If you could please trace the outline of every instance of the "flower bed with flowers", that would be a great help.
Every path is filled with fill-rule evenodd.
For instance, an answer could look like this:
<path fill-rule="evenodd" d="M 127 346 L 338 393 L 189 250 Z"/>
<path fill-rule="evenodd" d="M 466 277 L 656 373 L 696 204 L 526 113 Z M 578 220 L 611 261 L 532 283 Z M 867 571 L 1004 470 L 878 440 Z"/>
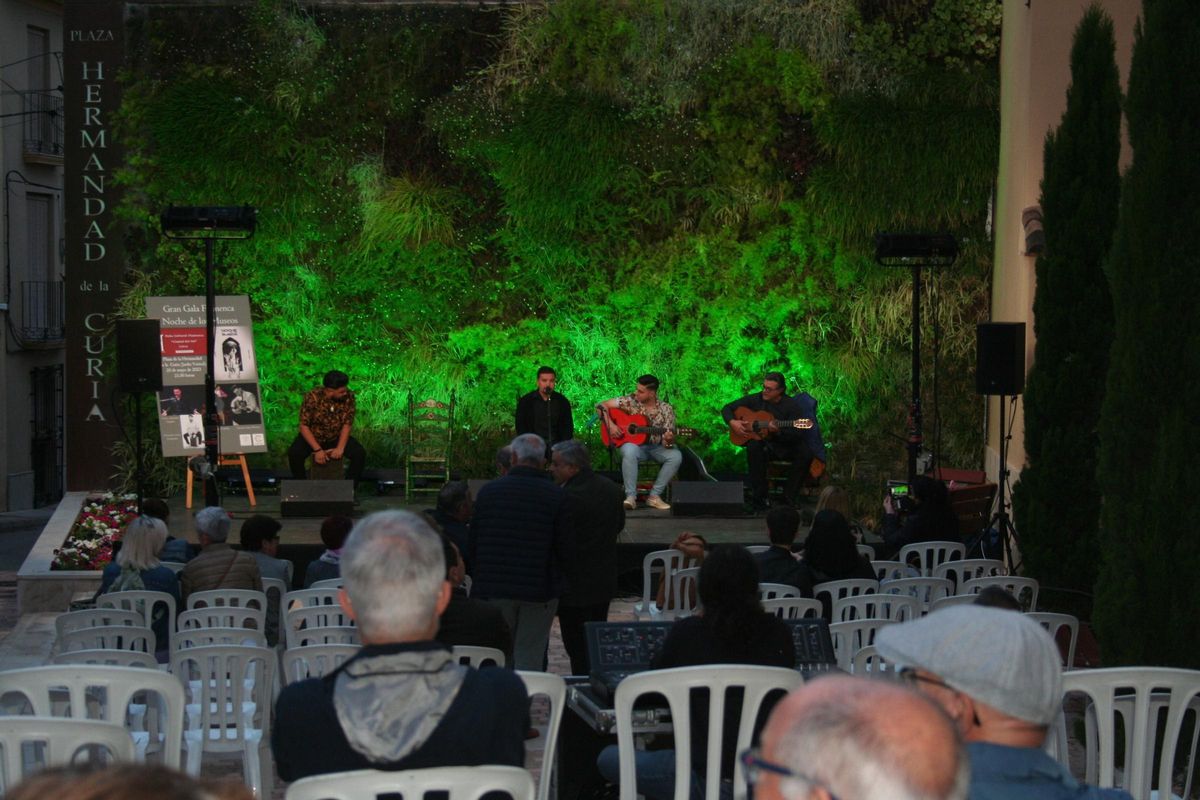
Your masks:
<path fill-rule="evenodd" d="M 119 540 L 121 532 L 132 519 L 137 516 L 137 495 L 119 495 L 108 493 L 87 498 L 62 547 L 55 549 L 51 570 L 102 570 L 111 560 L 114 541 Z"/>

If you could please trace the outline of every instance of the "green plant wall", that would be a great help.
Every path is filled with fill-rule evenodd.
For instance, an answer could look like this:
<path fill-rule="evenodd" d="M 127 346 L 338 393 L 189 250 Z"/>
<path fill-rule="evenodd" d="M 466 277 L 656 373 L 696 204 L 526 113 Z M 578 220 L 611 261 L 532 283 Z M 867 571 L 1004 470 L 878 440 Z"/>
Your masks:
<path fill-rule="evenodd" d="M 377 465 L 399 463 L 407 397 L 456 394 L 460 427 L 458 462 L 466 473 L 486 474 L 491 447 L 509 435 L 514 397 L 531 388 L 538 364 L 554 364 L 584 426 L 592 402 L 631 389 L 635 375 L 656 372 L 683 422 L 702 431 L 691 444 L 717 469 L 742 463 L 724 436 L 717 410 L 775 368 L 818 398 L 837 473 L 876 475 L 899 466 L 908 398 L 910 276 L 870 261 L 875 230 L 950 230 L 964 243 L 958 265 L 931 278 L 924 315 L 927 432 L 950 465 L 977 465 L 982 453 L 982 404 L 971 390 L 974 322 L 986 317 L 990 248 L 986 226 L 997 148 L 996 49 L 1000 2 L 873 3 L 844 0 L 564 0 L 499 7 L 419 6 L 346 9 L 261 0 L 251 7 L 142 7 L 129 23 L 129 59 L 120 124 L 128 152 L 123 213 L 131 224 L 128 308 L 145 292 L 200 292 L 199 251 L 159 238 L 152 220 L 166 204 L 251 204 L 260 210 L 256 237 L 220 248 L 219 291 L 252 298 L 268 432 L 276 463 L 292 437 L 300 397 L 329 367 L 349 371 L 359 399 L 360 431 Z M 981 31 L 979 47 L 941 46 L 965 25 Z"/>

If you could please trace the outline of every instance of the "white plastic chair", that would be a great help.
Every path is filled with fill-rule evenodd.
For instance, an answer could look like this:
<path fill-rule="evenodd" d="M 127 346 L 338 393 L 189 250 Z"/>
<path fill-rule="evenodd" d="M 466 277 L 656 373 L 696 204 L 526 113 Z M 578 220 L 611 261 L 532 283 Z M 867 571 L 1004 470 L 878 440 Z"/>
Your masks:
<path fill-rule="evenodd" d="M 291 638 L 294 644 L 292 649 L 326 645 L 349 646 L 357 648 L 361 646 L 359 630 L 353 626 L 332 626 L 322 626 L 306 627 L 294 632 Z"/>
<path fill-rule="evenodd" d="M 1036 611 L 1039 586 L 1037 579 L 1020 576 L 1002 576 L 998 575 L 975 578 L 964 582 L 959 588 L 959 592 L 965 594 L 978 594 L 985 586 L 998 586 L 1014 596 L 1025 611 Z"/>
<path fill-rule="evenodd" d="M 855 545 L 856 549 L 860 556 L 864 557 L 869 561 L 875 560 L 877 554 L 875 550 L 871 545 L 859 543 Z"/>
<path fill-rule="evenodd" d="M 965 547 L 961 542 L 941 541 L 931 541 L 906 545 L 901 548 L 895 560 L 907 563 L 916 559 L 922 577 L 933 577 L 933 569 L 938 565 L 947 561 L 964 559 L 965 553 Z"/>
<path fill-rule="evenodd" d="M 510 795 L 513 800 L 535 800 L 535 787 L 530 773 L 521 768 L 509 766 L 476 766 L 472 767 L 446 767 L 397 771 L 361 770 L 308 777 L 289 784 L 284 800 L 373 800 L 381 795 L 402 795 L 405 800 L 420 800 L 431 792 L 442 792 L 448 795 L 447 800 L 478 800 L 490 792 L 500 792 Z"/>
<path fill-rule="evenodd" d="M 916 619 L 921 615 L 921 605 L 917 599 L 909 595 L 874 593 L 841 598 L 832 602 L 832 618 L 834 622 L 845 622 L 857 619 L 885 619 L 898 622 Z"/>
<path fill-rule="evenodd" d="M 155 613 L 164 614 L 167 622 L 168 641 L 161 644 L 168 649 L 176 628 L 177 605 L 174 595 L 164 592 L 145 590 L 130 590 L 128 591 L 112 592 L 100 595 L 96 600 L 96 608 L 116 608 L 136 611 L 144 615 L 146 627 L 151 628 L 154 620 Z"/>
<path fill-rule="evenodd" d="M 643 558 L 643 591 L 641 601 L 635 604 L 633 609 L 636 620 L 667 620 L 675 618 L 675 610 L 670 608 L 664 610 L 659 608 L 656 601 L 654 576 L 659 575 L 661 581 L 670 582 L 675 572 L 680 569 L 695 566 L 691 559 L 686 559 L 682 552 L 673 548 L 650 552 Z"/>
<path fill-rule="evenodd" d="M 57 652 L 90 649 L 131 650 L 154 655 L 156 643 L 153 631 L 147 627 L 137 627 L 125 625 L 114 625 L 83 628 L 63 632 L 57 639 Z"/>
<path fill-rule="evenodd" d="M 879 589 L 880 593 L 905 594 L 915 597 L 921 605 L 922 613 L 927 613 L 931 605 L 935 600 L 950 595 L 953 591 L 953 582 L 948 579 L 928 577 L 898 579 L 882 582 Z"/>
<path fill-rule="evenodd" d="M 820 618 L 824 609 L 820 601 L 812 598 L 792 597 L 768 599 L 761 601 L 765 611 L 783 619 Z"/>
<path fill-rule="evenodd" d="M 676 618 L 691 616 L 699 611 L 701 607 L 699 602 L 698 591 L 699 567 L 687 567 L 675 571 L 672 576 L 673 596 L 676 600 L 676 605 L 673 610 Z"/>
<path fill-rule="evenodd" d="M 861 594 L 878 592 L 880 583 L 871 579 L 846 579 L 820 583 L 814 586 L 814 597 L 820 600 L 823 594 L 828 596 L 830 608 L 834 601 L 849 596 L 856 596 Z"/>
<path fill-rule="evenodd" d="M 288 649 L 295 647 L 321 643 L 352 643 L 357 641 L 357 630 L 353 619 L 338 605 L 309 606 L 291 607 L 285 611 L 285 641 Z"/>
<path fill-rule="evenodd" d="M 966 580 L 980 577 L 1000 575 L 1007 575 L 1008 571 L 1003 561 L 995 559 L 979 558 L 954 560 L 944 562 L 934 567 L 932 577 L 947 578 L 953 581 L 956 587 L 961 587 Z"/>
<path fill-rule="evenodd" d="M 1063 675 L 1064 699 L 1073 692 L 1082 693 L 1090 701 L 1084 714 L 1086 725 L 1084 746 L 1086 764 L 1084 782 L 1108 788 L 1120 785 L 1140 800 L 1150 799 L 1152 782 L 1156 780 L 1158 797 L 1168 797 L 1176 775 L 1186 771 L 1183 797 L 1191 796 L 1191 786 L 1200 721 L 1200 671 L 1147 667 L 1072 670 Z M 1175 764 L 1175 755 L 1185 715 L 1192 717 L 1192 744 L 1186 751 L 1187 765 Z M 1050 736 L 1057 740 L 1058 752 L 1054 753 L 1061 763 L 1067 764 L 1064 716 L 1060 715 L 1057 731 Z M 1117 783 L 1116 754 L 1124 752 L 1123 780 Z M 1117 739 L 1117 717 L 1122 719 L 1123 738 Z M 1161 753 L 1156 769 L 1154 754 Z"/>
<path fill-rule="evenodd" d="M 269 737 L 276 656 L 275 651 L 264 647 L 212 645 L 175 650 L 171 657 L 172 673 L 192 691 L 187 708 L 187 725 L 184 735 L 187 774 L 199 775 L 203 752 L 240 752 L 243 756 L 244 780 L 258 797 L 263 797 L 263 774 L 260 750 L 265 750 L 269 761 Z"/>
<path fill-rule="evenodd" d="M 289 588 L 287 582 L 278 578 L 262 578 L 263 591 L 267 598 L 267 618 L 265 631 L 272 646 L 278 644 L 279 633 L 283 628 L 283 603 Z"/>
<path fill-rule="evenodd" d="M 753 555 L 769 551 L 772 545 L 747 545 L 746 550 Z"/>
<path fill-rule="evenodd" d="M 798 588 L 789 584 L 764 582 L 758 583 L 760 600 L 768 600 L 784 598 L 797 598 L 801 597 L 801 593 Z"/>
<path fill-rule="evenodd" d="M 326 606 L 338 606 L 338 587 L 311 587 L 309 588 L 289 591 L 284 598 L 285 612 L 297 607 Z M 324 583 L 324 580 L 317 583 Z"/>
<path fill-rule="evenodd" d="M 875 571 L 877 579 L 881 582 L 887 580 L 909 577 L 918 577 L 918 569 L 900 561 L 884 560 L 874 560 L 870 563 Z"/>
<path fill-rule="evenodd" d="M 111 608 L 95 608 L 62 613 L 55 620 L 56 635 L 61 636 L 64 632 L 92 627 L 103 626 L 128 625 L 138 627 L 146 627 L 144 615 L 134 610 Z"/>
<path fill-rule="evenodd" d="M 343 585 L 343 579 L 339 577 L 335 578 L 325 579 L 316 581 L 310 586 L 305 588 L 314 589 L 329 589 L 327 588 L 340 589 Z"/>
<path fill-rule="evenodd" d="M 310 678 L 322 677 L 331 672 L 357 653 L 360 649 L 359 645 L 341 644 L 320 644 L 316 645 L 296 647 L 284 651 L 282 659 L 283 669 L 283 680 L 285 684 Z"/>
<path fill-rule="evenodd" d="M 864 647 L 874 644 L 876 634 L 879 629 L 895 622 L 887 619 L 859 619 L 843 622 L 834 622 L 828 626 L 833 643 L 838 667 L 847 673 L 852 670 L 854 656 Z"/>
<path fill-rule="evenodd" d="M 162 747 L 163 763 L 174 768 L 179 768 L 184 720 L 184 690 L 171 674 L 154 669 L 131 667 L 88 665 L 45 666 L 0 672 L 0 696 L 17 694 L 25 698 L 33 716 L 68 718 L 75 720 L 94 718 L 93 711 L 101 721 L 124 726 L 129 715 L 134 727 L 131 733 L 135 745 L 137 761 L 144 761 L 152 735 L 143 724 L 149 699 L 143 695 L 153 695 L 154 717 L 153 736 Z"/>
<path fill-rule="evenodd" d="M 3 750 L 4 791 L 9 790 L 27 776 L 25 757 L 27 753 L 34 752 L 38 743 L 44 743 L 40 763 L 35 766 L 38 771 L 47 767 L 79 763 L 78 755 L 81 751 L 90 753 L 93 747 L 103 747 L 107 754 L 105 763 L 134 761 L 135 750 L 133 741 L 122 725 L 96 720 L 83 720 L 26 716 L 0 717 L 0 746 Z"/>
<path fill-rule="evenodd" d="M 545 672 L 517 671 L 516 674 L 523 680 L 529 697 L 545 696 L 549 703 L 548 723 L 542 737 L 543 748 L 542 766 L 537 789 L 537 800 L 549 800 L 551 786 L 555 784 L 555 775 L 557 743 L 566 697 L 566 684 L 561 676 Z"/>
<path fill-rule="evenodd" d="M 858 649 L 852 659 L 852 670 L 853 675 L 880 677 L 895 672 L 895 665 L 880 655 L 874 645 L 868 645 Z"/>
<path fill-rule="evenodd" d="M 267 647 L 265 634 L 260 630 L 238 627 L 200 627 L 196 628 L 182 628 L 177 632 L 173 646 L 173 650 L 220 645 L 236 645 L 258 647 Z"/>
<path fill-rule="evenodd" d="M 257 608 L 263 611 L 264 615 L 267 607 L 267 598 L 263 591 L 248 589 L 217 589 L 193 592 L 187 596 L 186 609 L 190 610 L 202 608 L 215 608 L 226 607 Z"/>
<path fill-rule="evenodd" d="M 1079 627 L 1078 618 L 1070 614 L 1049 612 L 1026 612 L 1027 616 L 1041 624 L 1057 642 L 1058 632 L 1065 627 L 1069 633 L 1069 637 L 1067 653 L 1064 657 L 1064 668 L 1071 670 L 1074 666 Z"/>
<path fill-rule="evenodd" d="M 265 609 L 256 607 L 224 606 L 206 606 L 187 610 L 180 613 L 177 619 L 176 632 L 187 630 L 207 628 L 240 628 L 259 631 L 265 633 Z"/>
<path fill-rule="evenodd" d="M 477 669 L 486 666 L 506 667 L 505 654 L 499 649 L 490 647 L 466 645 L 455 645 L 451 649 L 454 656 L 461 664 L 473 667 Z"/>
<path fill-rule="evenodd" d="M 160 565 L 169 569 L 177 575 L 186 567 L 186 562 L 166 561 L 160 561 Z"/>
<path fill-rule="evenodd" d="M 931 601 L 929 605 L 929 613 L 932 613 L 942 608 L 957 605 L 973 604 L 977 597 L 975 594 L 962 594 L 958 595 L 950 595 L 936 598 Z"/>
<path fill-rule="evenodd" d="M 50 663 L 54 665 L 82 665 L 121 666 L 143 668 L 158 669 L 159 665 L 154 655 L 149 653 L 125 650 L 95 649 L 84 649 L 58 653 L 52 657 Z"/>
<path fill-rule="evenodd" d="M 803 678 L 798 671 L 782 668 L 738 665 L 688 667 L 642 672 L 628 676 L 617 685 L 614 701 L 616 719 L 620 773 L 620 800 L 633 800 L 637 797 L 633 713 L 636 700 L 646 694 L 662 694 L 669 704 L 674 735 L 676 788 L 675 800 L 688 800 L 692 770 L 691 757 L 691 697 L 693 690 L 708 689 L 708 736 L 706 758 L 705 800 L 718 800 L 720 793 L 720 771 L 727 694 L 730 689 L 743 688 L 741 715 L 735 752 L 741 752 L 750 746 L 755 724 L 762 702 L 775 691 L 787 692 L 802 684 Z M 735 761 L 733 800 L 745 800 L 746 784 L 740 762 Z"/>

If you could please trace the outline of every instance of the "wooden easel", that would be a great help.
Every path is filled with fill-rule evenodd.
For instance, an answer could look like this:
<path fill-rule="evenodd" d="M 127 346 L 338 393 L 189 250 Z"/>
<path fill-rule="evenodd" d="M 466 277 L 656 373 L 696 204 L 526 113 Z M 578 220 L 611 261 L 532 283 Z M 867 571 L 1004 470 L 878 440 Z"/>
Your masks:
<path fill-rule="evenodd" d="M 256 500 L 245 455 L 241 453 L 224 455 L 218 457 L 218 467 L 225 466 L 240 466 L 250 505 L 256 507 Z M 194 478 L 193 471 L 187 467 L 186 490 L 186 508 L 191 509 L 193 505 L 192 497 Z"/>

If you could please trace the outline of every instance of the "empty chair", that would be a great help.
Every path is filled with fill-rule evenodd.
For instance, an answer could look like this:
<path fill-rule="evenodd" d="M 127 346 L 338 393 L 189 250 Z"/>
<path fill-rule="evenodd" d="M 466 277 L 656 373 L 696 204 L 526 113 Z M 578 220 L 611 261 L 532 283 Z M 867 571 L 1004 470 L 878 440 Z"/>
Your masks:
<path fill-rule="evenodd" d="M 262 580 L 264 594 L 268 601 L 265 631 L 271 646 L 278 644 L 278 632 L 282 629 L 283 621 L 283 602 L 289 588 L 287 582 L 279 578 L 264 578 Z"/>
<path fill-rule="evenodd" d="M 197 627 L 195 628 L 182 628 L 177 631 L 173 646 L 173 650 L 214 645 L 241 645 L 257 647 L 267 647 L 267 642 L 264 633 L 260 630 L 238 627 Z"/>
<path fill-rule="evenodd" d="M 1073 693 L 1083 694 L 1088 702 L 1085 712 L 1086 733 L 1083 743 L 1086 766 L 1085 781 L 1104 787 L 1122 786 L 1136 798 L 1150 798 L 1156 785 L 1159 797 L 1169 797 L 1177 775 L 1186 775 L 1183 797 L 1191 796 L 1191 782 L 1197 743 L 1197 712 L 1200 708 L 1200 671 L 1145 667 L 1072 670 L 1063 675 L 1064 699 Z M 1064 716 L 1059 717 L 1057 758 L 1066 766 Z M 1183 730 L 1192 732 L 1191 745 L 1180 750 L 1178 741 Z M 1117 780 L 1118 756 L 1123 753 L 1123 780 Z M 1185 764 L 1176 762 L 1176 752 L 1189 761 Z M 1190 726 L 1185 726 L 1185 717 L 1190 718 Z"/>
<path fill-rule="evenodd" d="M 787 619 L 816 618 L 822 615 L 822 605 L 820 601 L 814 598 L 789 597 L 762 600 L 764 610 L 775 615 L 780 618 Z"/>
<path fill-rule="evenodd" d="M 674 598 L 667 597 L 663 604 L 668 608 L 660 608 L 656 596 L 656 580 L 670 585 L 672 576 L 679 569 L 696 565 L 679 550 L 671 549 L 650 552 L 643 558 L 643 588 L 641 601 L 634 606 L 635 618 L 639 620 L 674 619 L 675 613 L 672 607 Z"/>
<path fill-rule="evenodd" d="M 834 622 L 843 622 L 858 619 L 885 619 L 898 622 L 914 619 L 920 616 L 922 608 L 920 602 L 914 597 L 910 595 L 879 593 L 873 593 L 841 598 L 832 602 L 832 618 Z"/>
<path fill-rule="evenodd" d="M 867 645 L 859 648 L 852 658 L 852 673 L 856 675 L 877 677 L 895 672 L 895 665 L 888 661 L 880 654 L 874 645 Z"/>
<path fill-rule="evenodd" d="M 827 618 L 831 618 L 833 602 L 844 597 L 877 592 L 880 585 L 878 581 L 871 579 L 845 579 L 847 580 L 831 581 L 817 584 L 814 588 L 814 597 L 822 603 L 823 613 Z"/>
<path fill-rule="evenodd" d="M 891 580 L 881 583 L 879 591 L 883 593 L 900 594 L 906 594 L 914 597 L 921 603 L 922 613 L 927 613 L 932 603 L 939 598 L 948 596 L 953 590 L 953 584 L 949 579 L 928 577 L 917 577 Z"/>
<path fill-rule="evenodd" d="M 282 661 L 284 684 L 316 677 L 321 677 L 331 672 L 357 653 L 361 647 L 351 644 L 319 644 L 292 648 L 284 651 Z"/>
<path fill-rule="evenodd" d="M 94 608 L 84 610 L 62 613 L 55 620 L 56 634 L 60 635 L 65 632 L 89 627 L 123 625 L 128 625 L 138 627 L 146 627 L 144 614 L 133 610 L 110 608 Z"/>
<path fill-rule="evenodd" d="M 1068 639 L 1066 651 L 1063 655 L 1065 668 L 1070 669 L 1074 665 L 1079 626 L 1078 618 L 1071 614 L 1048 612 L 1027 612 L 1027 616 L 1041 624 L 1046 629 L 1059 645 L 1061 651 L 1063 646 L 1059 641 L 1059 632 L 1065 628 L 1068 632 Z"/>
<path fill-rule="evenodd" d="M 171 658 L 171 670 L 192 692 L 187 708 L 187 724 L 183 739 L 187 755 L 186 772 L 199 776 L 203 752 L 237 752 L 242 754 L 245 782 L 259 797 L 263 796 L 262 769 L 260 751 L 265 749 L 269 759 L 268 747 L 276 655 L 274 650 L 263 647 L 213 645 L 175 650 Z"/>
<path fill-rule="evenodd" d="M 129 716 L 135 728 L 131 732 L 139 761 L 145 758 L 152 734 L 146 731 L 143 722 L 148 704 L 155 708 L 154 744 L 161 747 L 164 764 L 178 768 L 184 720 L 184 690 L 173 676 L 155 669 L 92 665 L 39 666 L 0 673 L 0 695 L 10 702 L 17 696 L 23 697 L 32 715 L 43 717 L 65 717 L 77 720 L 93 718 L 125 727 Z"/>
<path fill-rule="evenodd" d="M 114 625 L 83 628 L 63 632 L 57 639 L 57 652 L 91 649 L 131 650 L 151 654 L 156 653 L 156 642 L 154 633 L 150 628 L 124 625 Z"/>
<path fill-rule="evenodd" d="M 471 767 L 447 767 L 398 771 L 362 770 L 307 777 L 289 784 L 284 800 L 372 800 L 381 795 L 402 795 L 405 800 L 420 800 L 430 793 L 444 793 L 447 800 L 479 800 L 486 794 L 497 792 L 507 794 L 514 800 L 535 800 L 535 788 L 530 773 L 521 768 L 509 766 L 475 766 Z"/>
<path fill-rule="evenodd" d="M 214 590 L 196 591 L 188 595 L 186 603 L 186 610 L 205 608 L 234 607 L 250 607 L 257 608 L 265 613 L 267 606 L 266 594 L 262 591 L 247 589 L 216 589 Z"/>
<path fill-rule="evenodd" d="M 56 665 L 66 665 L 70 664 L 83 665 L 88 664 L 110 666 L 122 666 L 157 669 L 159 665 L 154 655 L 149 653 L 129 650 L 84 649 L 58 653 L 53 656 L 50 663 Z"/>
<path fill-rule="evenodd" d="M 914 567 L 900 561 L 884 560 L 873 560 L 871 564 L 876 573 L 877 579 L 881 582 L 887 580 L 909 577 L 918 577 L 918 570 Z"/>
<path fill-rule="evenodd" d="M 285 611 L 298 607 L 323 606 L 335 606 L 339 605 L 337 587 L 323 587 L 319 588 L 312 587 L 291 591 L 286 594 L 284 599 Z"/>
<path fill-rule="evenodd" d="M 548 722 L 542 738 L 544 745 L 541 774 L 538 783 L 537 800 L 549 800 L 550 789 L 552 785 L 553 770 L 556 765 L 557 740 L 566 698 L 566 684 L 561 676 L 543 672 L 518 671 L 517 675 L 521 678 L 531 699 L 540 696 L 545 697 L 549 704 Z"/>
<path fill-rule="evenodd" d="M 310 628 L 306 627 L 292 633 L 291 640 L 295 648 L 310 647 L 320 645 L 340 645 L 356 647 L 361 647 L 361 642 L 358 627 L 348 626 L 315 626 Z"/>
<path fill-rule="evenodd" d="M 966 581 L 959 587 L 960 593 L 967 594 L 973 593 L 978 594 L 985 586 L 997 586 L 1012 594 L 1018 601 L 1025 611 L 1036 611 L 1039 585 L 1036 579 L 1026 577 L 997 575 L 977 578 Z"/>
<path fill-rule="evenodd" d="M 288 648 L 321 643 L 352 643 L 357 641 L 357 634 L 353 619 L 340 606 L 318 605 L 312 606 L 289 607 L 285 613 L 285 641 Z"/>
<path fill-rule="evenodd" d="M 177 619 L 177 632 L 191 629 L 216 627 L 252 629 L 265 633 L 265 613 L 263 608 L 234 606 L 209 606 L 186 610 L 180 613 Z"/>
<path fill-rule="evenodd" d="M 39 769 L 54 766 L 80 763 L 79 753 L 89 753 L 89 759 L 94 748 L 103 748 L 106 753 L 104 763 L 133 761 L 135 753 L 134 743 L 122 725 L 96 720 L 83 720 L 29 716 L 0 716 L 0 747 L 3 751 L 4 792 L 10 789 L 26 777 L 26 755 L 35 753 L 41 744 L 40 762 L 35 766 Z"/>
<path fill-rule="evenodd" d="M 638 793 L 635 781 L 636 771 L 633 716 L 636 702 L 645 694 L 662 694 L 668 702 L 675 743 L 675 773 L 676 797 L 686 797 L 693 771 L 691 739 L 693 691 L 698 697 L 707 694 L 707 738 L 704 800 L 718 800 L 720 793 L 722 753 L 729 748 L 724 747 L 725 708 L 730 690 L 742 689 L 741 711 L 734 752 L 741 752 L 749 747 L 760 707 L 769 696 L 798 687 L 804 680 L 797 671 L 783 668 L 739 665 L 687 667 L 638 673 L 627 677 L 618 684 L 614 703 L 617 722 L 620 800 L 634 800 Z M 733 798 L 743 800 L 746 796 L 746 785 L 741 764 L 734 758 Z"/>
<path fill-rule="evenodd" d="M 765 600 L 784 598 L 797 598 L 801 597 L 801 591 L 796 587 L 788 584 L 774 583 L 759 583 L 760 599 Z"/>
<path fill-rule="evenodd" d="M 965 554 L 965 547 L 961 542 L 943 541 L 928 541 L 906 545 L 901 548 L 895 560 L 907 563 L 915 563 L 923 577 L 933 577 L 933 571 L 936 566 L 948 561 L 961 560 Z"/>
<path fill-rule="evenodd" d="M 130 590 L 102 594 L 96 598 L 96 608 L 116 608 L 136 611 L 144 615 L 146 627 L 153 627 L 154 622 L 164 619 L 167 635 L 166 641 L 155 642 L 160 650 L 167 650 L 175 630 L 175 621 L 177 614 L 177 604 L 174 596 L 166 592 L 143 590 Z"/>
<path fill-rule="evenodd" d="M 953 581 L 956 587 L 961 587 L 966 580 L 980 577 L 998 575 L 1006 575 L 1008 571 L 1002 560 L 995 559 L 976 558 L 947 561 L 934 567 L 932 577 L 948 578 Z"/>
<path fill-rule="evenodd" d="M 950 595 L 936 598 L 931 601 L 929 605 L 929 614 L 942 608 L 956 605 L 969 604 L 973 604 L 977 597 L 975 594 L 962 594 L 960 595 Z"/>
<path fill-rule="evenodd" d="M 314 582 L 306 588 L 317 589 L 329 589 L 327 588 L 340 589 L 343 585 L 343 579 L 339 577 L 319 580 Z"/>
<path fill-rule="evenodd" d="M 459 663 L 476 668 L 487 666 L 505 667 L 506 663 L 504 652 L 496 648 L 465 645 L 455 645 L 451 649 L 454 656 L 458 659 Z"/>
<path fill-rule="evenodd" d="M 876 633 L 880 628 L 893 623 L 891 619 L 858 619 L 844 622 L 833 622 L 829 627 L 834 647 L 838 667 L 847 672 L 852 671 L 854 656 L 864 647 L 874 644 Z"/>

